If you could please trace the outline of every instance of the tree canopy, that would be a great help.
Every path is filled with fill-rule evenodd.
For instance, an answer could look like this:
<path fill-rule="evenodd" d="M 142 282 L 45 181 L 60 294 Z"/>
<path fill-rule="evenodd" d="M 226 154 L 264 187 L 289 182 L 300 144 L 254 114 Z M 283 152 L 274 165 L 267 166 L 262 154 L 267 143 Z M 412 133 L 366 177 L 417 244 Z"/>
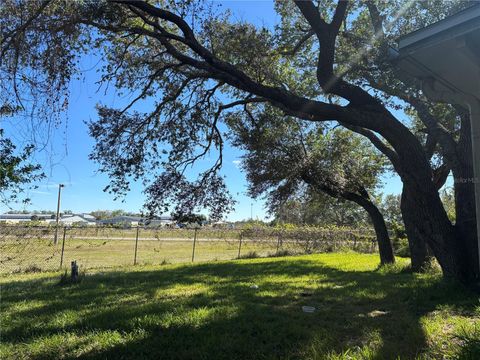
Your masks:
<path fill-rule="evenodd" d="M 321 124 L 310 124 L 291 118 L 286 120 L 274 109 L 268 109 L 252 122 L 245 122 L 232 115 L 227 121 L 232 133 L 232 140 L 234 145 L 247 151 L 242 159 L 242 168 L 246 173 L 249 185 L 249 195 L 255 197 L 266 195 L 270 209 L 275 213 L 288 200 L 308 191 L 308 189 L 318 192 L 323 192 L 333 197 L 346 199 L 351 194 L 369 197 L 368 193 L 374 194 L 380 184 L 379 176 L 384 172 L 387 165 L 385 157 L 371 146 L 364 138 L 349 131 L 338 127 L 329 128 Z"/>
<path fill-rule="evenodd" d="M 303 224 L 324 227 L 328 227 L 333 225 L 341 227 L 363 227 L 367 228 L 369 224 L 368 214 L 359 206 L 355 203 L 346 201 L 342 199 L 333 198 L 323 193 L 312 192 L 308 192 L 299 196 L 293 197 L 286 202 L 272 214 L 274 217 L 273 224 L 290 224 L 301 225 Z"/>
<path fill-rule="evenodd" d="M 39 115 L 46 109 L 63 109 L 67 82 L 78 73 L 77 59 L 84 53 L 94 51 L 106 58 L 101 76 L 104 83 L 113 83 L 120 92 L 130 92 L 134 100 L 122 109 L 98 106 L 99 119 L 90 123 L 90 132 L 98 143 L 91 156 L 112 179 L 109 190 L 117 194 L 127 191 L 131 180 L 144 180 L 149 200 L 146 206 L 152 211 L 164 211 L 173 201 L 177 211 L 189 212 L 198 207 L 209 208 L 214 218 L 229 210 L 232 202 L 220 173 L 224 140 L 221 124 L 233 112 L 247 122 L 263 116 L 273 106 L 285 121 L 291 118 L 312 123 L 334 122 L 365 137 L 387 158 L 403 181 L 402 212 L 410 238 L 428 243 L 446 274 L 470 282 L 478 275 L 478 255 L 474 220 L 450 222 L 440 197 L 438 190 L 450 169 L 455 177 L 467 177 L 472 171 L 469 143 L 469 121 L 463 109 L 440 111 L 438 106 L 432 106 L 388 58 L 389 50 L 398 36 L 427 25 L 471 4 L 467 2 L 403 1 L 376 2 L 320 1 L 277 1 L 275 7 L 281 18 L 274 30 L 237 20 L 206 2 L 171 0 L 153 2 L 118 0 L 94 2 L 66 2 L 50 0 L 26 3 L 8 0 L 0 8 L 2 32 L 0 77 L 6 89 L 2 99 L 2 107 L 25 107 L 33 103 Z M 474 219 L 473 185 L 459 183 L 455 186 L 456 218 Z M 207 169 L 200 170 L 196 178 L 187 177 L 185 170 L 207 155 L 215 159 Z M 400 108 L 412 114 L 419 126 L 414 126 L 395 114 Z M 138 109 L 149 100 L 152 105 Z"/>
<path fill-rule="evenodd" d="M 29 202 L 28 196 L 23 196 L 26 191 L 36 187 L 35 182 L 41 179 L 45 176 L 41 170 L 41 166 L 32 162 L 30 158 L 33 150 L 33 145 L 28 145 L 22 149 L 18 150 L 16 146 L 13 144 L 12 140 L 4 136 L 4 130 L 0 128 L 0 201 L 7 206 L 11 206 L 11 204 L 20 201 L 25 204 Z"/>

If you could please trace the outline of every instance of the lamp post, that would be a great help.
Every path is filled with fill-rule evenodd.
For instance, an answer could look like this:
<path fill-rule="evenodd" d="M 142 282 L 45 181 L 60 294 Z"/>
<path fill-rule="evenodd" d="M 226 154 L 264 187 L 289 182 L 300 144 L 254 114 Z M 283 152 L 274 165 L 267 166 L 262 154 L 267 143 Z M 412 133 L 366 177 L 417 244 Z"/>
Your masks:
<path fill-rule="evenodd" d="M 59 220 L 60 207 L 61 195 L 61 190 L 64 186 L 64 184 L 59 184 L 58 193 L 57 205 L 56 218 L 56 223 L 54 241 L 54 245 L 58 244 L 57 243 L 58 230 Z"/>

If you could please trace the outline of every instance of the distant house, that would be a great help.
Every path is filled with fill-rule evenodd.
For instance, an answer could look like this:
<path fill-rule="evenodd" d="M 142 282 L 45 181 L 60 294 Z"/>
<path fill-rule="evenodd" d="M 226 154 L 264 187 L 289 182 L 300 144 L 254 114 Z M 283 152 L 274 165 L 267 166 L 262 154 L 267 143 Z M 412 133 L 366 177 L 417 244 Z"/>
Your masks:
<path fill-rule="evenodd" d="M 43 222 L 47 222 L 51 220 L 53 215 L 49 214 L 38 214 L 30 213 L 28 214 L 0 214 L 0 221 L 3 221 L 9 224 L 18 224 L 23 222 L 38 221 Z"/>
<path fill-rule="evenodd" d="M 177 223 L 169 216 L 160 216 L 150 220 L 146 220 L 145 223 L 146 226 L 155 227 L 170 227 L 175 225 Z"/>
<path fill-rule="evenodd" d="M 109 225 L 113 225 L 129 227 L 130 226 L 147 226 L 156 227 L 169 226 L 175 223 L 170 216 L 165 216 L 157 217 L 150 220 L 142 217 L 134 216 L 120 215 L 122 216 L 116 216 L 112 218 L 99 221 L 98 224 Z"/>
<path fill-rule="evenodd" d="M 137 216 L 130 216 L 124 215 L 112 217 L 113 218 L 97 221 L 93 215 L 82 213 L 84 214 L 62 214 L 59 220 L 59 225 L 64 226 L 84 226 L 107 225 L 111 225 L 124 227 L 141 226 L 155 227 L 174 226 L 176 225 L 175 221 L 169 216 L 162 216 L 154 218 L 150 220 Z M 18 224 L 33 221 L 39 222 L 46 225 L 55 225 L 56 221 L 55 214 L 38 214 L 31 213 L 27 214 L 0 214 L 0 222 L 5 222 L 9 224 Z"/>
<path fill-rule="evenodd" d="M 70 215 L 65 215 L 60 217 L 59 224 L 63 226 L 93 226 L 97 225 L 97 222 L 96 222 L 94 217 L 88 214 L 72 214 Z M 51 224 L 55 224 L 55 219 L 54 219 L 49 223 Z"/>
<path fill-rule="evenodd" d="M 211 223 L 211 227 L 216 228 L 227 228 L 231 229 L 235 228 L 235 224 L 231 222 L 221 221 L 218 221 Z"/>
<path fill-rule="evenodd" d="M 39 222 L 45 225 L 53 225 L 56 223 L 55 219 L 55 214 L 38 214 L 31 213 L 27 214 L 0 214 L 0 221 L 4 221 L 8 224 L 19 224 L 28 222 L 33 221 Z M 94 217 L 88 214 L 66 214 L 60 216 L 59 224 L 63 226 L 82 225 L 88 226 L 97 225 Z"/>
<path fill-rule="evenodd" d="M 126 216 L 122 215 L 120 216 L 116 216 L 112 218 L 101 220 L 97 223 L 107 225 L 115 225 L 128 227 L 129 226 L 137 226 L 141 223 L 143 219 L 142 217 L 132 216 Z"/>
<path fill-rule="evenodd" d="M 92 215 L 84 213 L 80 215 L 82 216 L 82 217 L 88 220 L 92 221 L 96 221 L 96 218 Z"/>

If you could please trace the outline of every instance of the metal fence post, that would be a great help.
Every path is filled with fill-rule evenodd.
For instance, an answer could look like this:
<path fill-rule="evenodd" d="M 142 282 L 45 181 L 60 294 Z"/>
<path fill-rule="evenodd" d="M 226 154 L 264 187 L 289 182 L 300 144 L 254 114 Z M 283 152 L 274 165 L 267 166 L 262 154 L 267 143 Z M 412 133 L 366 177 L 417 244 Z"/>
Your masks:
<path fill-rule="evenodd" d="M 64 227 L 63 230 L 63 236 L 61 252 L 60 267 L 61 269 L 63 265 L 64 252 L 64 250 L 66 235 L 66 227 Z"/>
<path fill-rule="evenodd" d="M 243 234 L 241 232 L 240 234 L 239 241 L 239 245 L 237 259 L 240 259 L 241 251 L 242 242 L 243 238 Z"/>
<path fill-rule="evenodd" d="M 139 227 L 137 224 L 136 235 L 135 243 L 134 260 L 134 265 L 138 264 L 137 263 L 137 251 L 138 247 L 139 231 Z"/>
<path fill-rule="evenodd" d="M 192 262 L 194 262 L 195 252 L 196 243 L 197 235 L 197 228 L 195 228 L 194 231 L 194 237 L 192 253 Z"/>

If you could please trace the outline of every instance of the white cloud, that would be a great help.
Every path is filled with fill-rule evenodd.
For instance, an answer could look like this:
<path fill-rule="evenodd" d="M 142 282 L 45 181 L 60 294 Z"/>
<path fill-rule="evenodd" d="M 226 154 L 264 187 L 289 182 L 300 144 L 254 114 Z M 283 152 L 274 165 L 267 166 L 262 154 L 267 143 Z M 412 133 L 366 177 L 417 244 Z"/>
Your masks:
<path fill-rule="evenodd" d="M 240 168 L 241 160 L 233 160 L 232 163 L 238 168 Z"/>

